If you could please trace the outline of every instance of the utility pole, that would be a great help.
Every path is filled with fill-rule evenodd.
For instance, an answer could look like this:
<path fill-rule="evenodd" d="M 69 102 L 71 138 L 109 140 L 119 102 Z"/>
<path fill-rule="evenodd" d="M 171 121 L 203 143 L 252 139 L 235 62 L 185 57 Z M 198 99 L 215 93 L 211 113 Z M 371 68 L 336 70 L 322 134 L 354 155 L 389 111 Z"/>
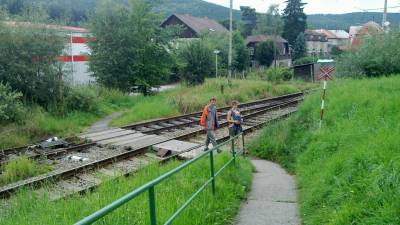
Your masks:
<path fill-rule="evenodd" d="M 388 27 L 387 20 L 387 0 L 385 0 L 384 10 L 382 23 L 382 27 L 383 27 L 386 32 L 387 30 L 387 25 Z"/>
<path fill-rule="evenodd" d="M 233 21 L 233 0 L 230 0 L 230 20 L 229 41 L 229 47 L 228 64 L 228 79 L 231 79 L 232 77 L 232 39 Z"/>

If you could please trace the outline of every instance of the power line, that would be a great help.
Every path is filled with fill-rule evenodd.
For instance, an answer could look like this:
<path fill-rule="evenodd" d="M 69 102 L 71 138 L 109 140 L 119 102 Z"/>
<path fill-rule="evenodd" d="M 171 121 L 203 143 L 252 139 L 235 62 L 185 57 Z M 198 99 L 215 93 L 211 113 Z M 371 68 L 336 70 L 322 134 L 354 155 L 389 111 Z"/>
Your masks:
<path fill-rule="evenodd" d="M 368 9 L 364 9 L 357 7 L 353 7 L 355 8 L 365 12 L 374 11 L 380 10 L 384 10 L 386 8 L 380 8 Z M 400 8 L 400 5 L 396 6 L 386 7 L 389 9 L 393 9 Z"/>

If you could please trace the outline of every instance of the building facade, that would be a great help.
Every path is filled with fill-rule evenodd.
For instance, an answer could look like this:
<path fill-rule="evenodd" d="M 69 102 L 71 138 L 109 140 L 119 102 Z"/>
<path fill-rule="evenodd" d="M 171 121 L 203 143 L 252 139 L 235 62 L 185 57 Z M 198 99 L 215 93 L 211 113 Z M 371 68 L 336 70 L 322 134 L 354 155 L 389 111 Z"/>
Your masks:
<path fill-rule="evenodd" d="M 328 55 L 329 51 L 328 45 L 329 45 L 327 36 L 324 34 L 322 34 L 312 30 L 306 30 L 305 35 L 307 54 L 307 55 L 312 56 L 317 55 L 321 56 L 325 56 Z"/>
<path fill-rule="evenodd" d="M 269 35 L 254 35 L 252 36 L 248 36 L 246 39 L 246 45 L 250 51 L 250 55 L 253 67 L 258 65 L 256 58 L 257 46 L 258 44 L 266 41 L 270 41 L 274 42 L 277 47 L 277 52 L 276 58 L 273 62 L 272 65 L 276 64 L 280 67 L 291 67 L 292 65 L 291 52 L 289 44 L 287 40 L 278 35 L 277 36 Z"/>
<path fill-rule="evenodd" d="M 202 18 L 190 16 L 190 15 L 173 14 L 167 18 L 161 25 L 161 27 L 175 26 L 179 26 L 183 29 L 180 34 L 180 38 L 185 39 L 199 38 L 202 33 L 226 33 L 229 31 L 225 27 L 218 23 L 217 21 L 206 18 Z"/>
<path fill-rule="evenodd" d="M 320 34 L 325 35 L 328 41 L 328 52 L 330 53 L 333 47 L 343 48 L 347 48 L 350 44 L 350 34 L 343 30 L 330 30 L 320 29 L 318 30 L 313 30 L 316 32 Z"/>
<path fill-rule="evenodd" d="M 63 53 L 58 57 L 58 61 L 62 62 L 63 68 L 62 66 L 64 81 L 71 85 L 84 85 L 89 84 L 95 82 L 95 80 L 92 76 L 92 74 L 89 70 L 90 49 L 87 42 L 94 39 L 89 38 L 89 31 L 86 29 L 78 27 L 62 26 L 57 25 L 39 24 L 34 24 L 27 22 L 6 21 L 2 22 L 8 26 L 30 27 L 30 28 L 34 27 L 40 29 L 44 28 L 54 30 L 60 36 L 64 37 L 65 43 Z"/>

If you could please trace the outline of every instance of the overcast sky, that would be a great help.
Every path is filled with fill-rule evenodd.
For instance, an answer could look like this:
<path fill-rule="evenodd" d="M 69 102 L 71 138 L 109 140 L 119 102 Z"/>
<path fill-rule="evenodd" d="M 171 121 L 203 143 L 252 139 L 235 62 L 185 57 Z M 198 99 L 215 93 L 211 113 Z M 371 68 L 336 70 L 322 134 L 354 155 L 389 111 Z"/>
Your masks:
<path fill-rule="evenodd" d="M 361 12 L 361 9 L 365 10 L 369 10 L 375 12 L 381 12 L 380 8 L 384 8 L 384 0 L 303 0 L 303 2 L 308 3 L 305 8 L 305 13 L 310 14 L 325 13 L 323 14 L 331 13 L 336 14 L 352 12 Z M 265 12 L 270 4 L 279 4 L 281 9 L 284 9 L 285 5 L 285 0 L 234 0 L 234 8 L 239 9 L 240 5 L 245 5 L 250 6 L 254 8 L 259 12 Z M 226 6 L 229 6 L 229 0 L 204 0 L 207 1 Z M 395 7 L 400 6 L 400 0 L 388 0 L 388 7 Z M 396 8 L 389 8 L 388 11 L 391 12 L 400 12 L 400 7 Z"/>

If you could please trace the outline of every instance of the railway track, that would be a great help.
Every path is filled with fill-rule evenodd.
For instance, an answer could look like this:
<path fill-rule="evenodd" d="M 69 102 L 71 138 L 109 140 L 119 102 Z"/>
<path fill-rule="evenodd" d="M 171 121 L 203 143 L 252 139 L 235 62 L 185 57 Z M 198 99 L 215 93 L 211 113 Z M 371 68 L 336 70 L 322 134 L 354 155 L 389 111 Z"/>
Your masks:
<path fill-rule="evenodd" d="M 117 176 L 126 175 L 136 171 L 151 160 L 147 159 L 143 154 L 152 145 L 176 139 L 182 140 L 191 138 L 203 134 L 203 129 L 198 125 L 201 112 L 197 112 L 191 114 L 133 124 L 121 128 L 128 129 L 133 132 L 139 132 L 147 134 L 154 135 L 156 141 L 150 145 L 143 143 L 108 156 L 88 163 L 83 163 L 74 167 L 50 172 L 46 174 L 21 181 L 0 188 L 0 197 L 6 198 L 16 191 L 24 187 L 38 187 L 44 183 L 51 181 L 56 181 L 63 184 L 71 192 L 83 192 L 99 185 L 98 173 L 109 176 Z M 303 93 L 298 93 L 289 95 L 242 104 L 240 106 L 244 120 L 244 132 L 249 132 L 267 123 L 289 115 L 295 111 L 297 105 L 303 98 Z M 228 126 L 227 120 L 223 119 L 230 107 L 225 107 L 220 109 L 221 127 Z M 219 141 L 228 140 L 229 136 L 225 131 L 217 135 Z M 158 134 L 164 138 L 157 141 Z M 89 143 L 85 145 L 95 145 L 95 143 Z M 65 154 L 66 148 L 63 153 L 54 153 L 57 154 Z M 122 131 L 121 137 L 125 136 Z M 106 141 L 106 138 L 99 141 Z"/>

